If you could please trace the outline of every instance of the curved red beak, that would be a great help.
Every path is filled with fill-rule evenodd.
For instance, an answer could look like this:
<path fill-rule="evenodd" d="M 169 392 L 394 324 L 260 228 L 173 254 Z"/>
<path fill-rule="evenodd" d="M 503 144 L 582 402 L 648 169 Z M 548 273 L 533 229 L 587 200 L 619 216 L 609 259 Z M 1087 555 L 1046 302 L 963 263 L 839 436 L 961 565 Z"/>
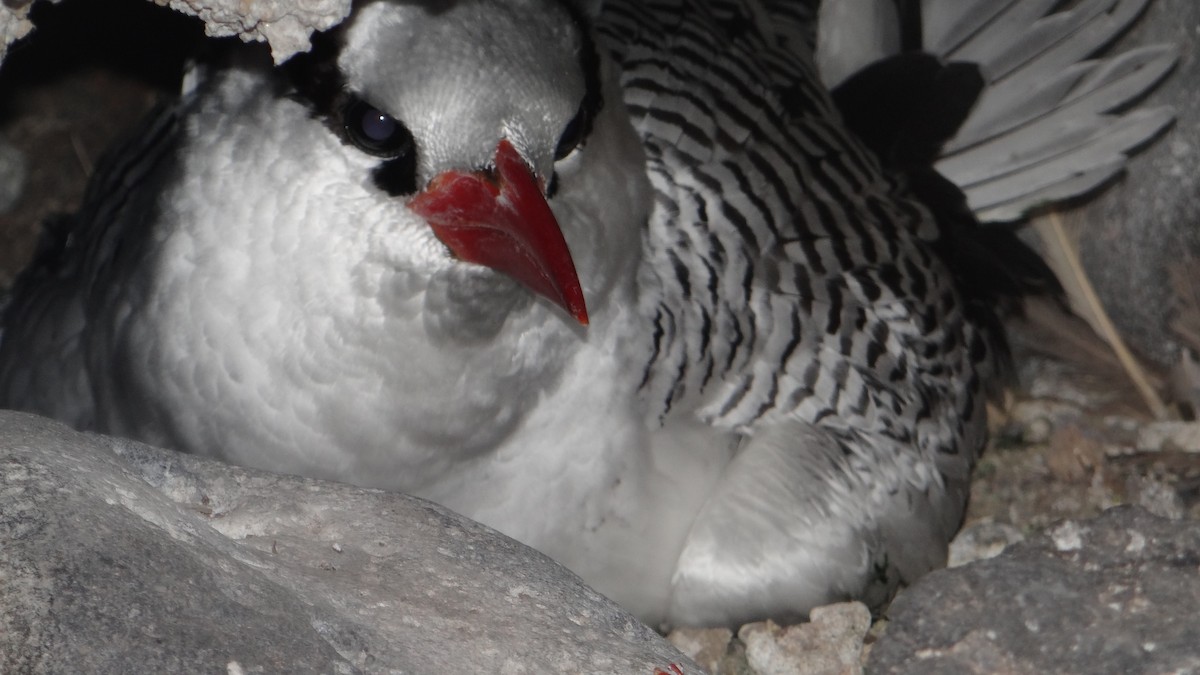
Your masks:
<path fill-rule="evenodd" d="M 487 266 L 508 275 L 561 307 L 582 325 L 587 325 L 588 319 L 583 294 L 571 256 L 560 228 L 533 173 L 510 142 L 502 139 L 496 150 L 493 170 L 472 172 L 450 171 L 437 175 L 425 189 L 408 201 L 408 207 L 426 219 L 436 235 L 461 260 Z"/>

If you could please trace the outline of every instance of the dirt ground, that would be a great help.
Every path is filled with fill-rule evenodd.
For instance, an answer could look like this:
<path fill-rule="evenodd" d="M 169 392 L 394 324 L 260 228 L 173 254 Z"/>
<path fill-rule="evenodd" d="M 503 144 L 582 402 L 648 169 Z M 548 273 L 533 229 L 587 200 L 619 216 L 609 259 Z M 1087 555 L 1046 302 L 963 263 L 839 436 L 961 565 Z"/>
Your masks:
<path fill-rule="evenodd" d="M 1083 322 L 1066 317 L 1057 322 L 1073 327 L 1072 342 L 1085 341 L 1092 346 L 1065 357 L 1067 347 L 1056 345 L 1043 326 L 1019 320 L 1008 322 L 1019 376 L 1004 401 L 990 408 L 991 443 L 976 469 L 966 528 L 981 522 L 1010 525 L 1027 535 L 1063 518 L 1088 517 L 1117 504 L 1137 503 L 1166 518 L 1200 518 L 1200 426 L 1183 419 L 1191 413 L 1169 405 L 1169 419 L 1153 419 L 1150 410 L 1103 343 Z M 1151 373 L 1159 383 L 1165 380 L 1166 373 Z"/>

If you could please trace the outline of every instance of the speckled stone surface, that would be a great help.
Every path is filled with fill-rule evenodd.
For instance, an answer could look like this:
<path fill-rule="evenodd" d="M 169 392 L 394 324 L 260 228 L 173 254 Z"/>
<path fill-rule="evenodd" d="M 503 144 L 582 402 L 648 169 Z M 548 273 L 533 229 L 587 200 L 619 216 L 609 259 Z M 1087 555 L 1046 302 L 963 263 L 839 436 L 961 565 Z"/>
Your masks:
<path fill-rule="evenodd" d="M 872 648 L 867 673 L 1071 673 L 1110 674 L 1200 672 L 1200 627 L 1195 610 L 1200 604 L 1200 522 L 1166 520 L 1135 507 L 1116 507 L 1095 519 L 1064 521 L 990 559 L 929 574 L 897 597 L 888 613 L 890 621 L 885 636 Z"/>
<path fill-rule="evenodd" d="M 676 664 L 689 675 L 700 669 L 657 634 L 584 585 L 573 574 L 537 552 L 433 504 L 401 495 L 245 470 L 111 438 L 76 433 L 59 424 L 28 415 L 0 411 L 0 673 L 74 673 L 82 667 L 93 673 L 165 672 L 324 673 L 650 673 Z"/>

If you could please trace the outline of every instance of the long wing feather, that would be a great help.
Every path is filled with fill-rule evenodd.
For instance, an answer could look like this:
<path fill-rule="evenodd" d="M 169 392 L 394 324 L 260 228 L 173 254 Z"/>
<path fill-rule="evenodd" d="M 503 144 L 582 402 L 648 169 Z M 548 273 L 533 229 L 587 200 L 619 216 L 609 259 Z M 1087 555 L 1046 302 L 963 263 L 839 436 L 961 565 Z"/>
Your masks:
<path fill-rule="evenodd" d="M 957 135 L 945 147 L 936 169 L 966 192 L 969 203 L 982 220 L 1012 221 L 1047 203 L 1074 198 L 1095 189 L 1120 172 L 1126 156 L 1163 131 L 1175 116 L 1169 107 L 1120 112 L 1160 81 L 1178 60 L 1177 50 L 1171 45 L 1153 45 L 1102 58 L 1092 58 L 1141 15 L 1149 0 L 1085 0 L 1065 10 L 1046 14 L 1060 3 L 1049 0 L 1018 0 L 979 15 L 956 14 L 945 0 L 924 0 L 926 46 L 943 59 L 978 63 L 988 85 Z M 939 18 L 938 12 L 951 12 L 951 18 Z"/>
<path fill-rule="evenodd" d="M 1094 122 L 1063 120 L 1061 135 L 1053 144 L 1045 143 L 1041 130 L 1014 135 L 1006 159 L 978 169 L 991 171 L 962 186 L 969 204 L 981 220 L 990 221 L 1016 220 L 1031 208 L 1084 194 L 1105 182 L 1123 168 L 1128 153 L 1156 134 L 1172 122 L 1175 113 L 1169 108 L 1154 108 L 1134 111 L 1122 117 Z M 987 152 L 991 148 L 979 147 L 978 152 Z"/>
<path fill-rule="evenodd" d="M 721 476 L 727 483 L 695 522 L 691 547 L 705 550 L 677 568 L 677 590 L 703 605 L 676 608 L 691 621 L 703 623 L 720 600 L 696 589 L 715 588 L 695 568 L 737 576 L 770 593 L 746 592 L 767 614 L 807 607 L 836 585 L 839 593 L 885 592 L 939 562 L 965 502 L 964 480 L 983 442 L 982 389 L 994 353 L 987 333 L 966 316 L 955 281 L 937 249 L 940 231 L 930 214 L 843 123 L 803 44 L 805 28 L 792 26 L 790 39 L 756 17 L 771 3 L 608 0 L 599 28 L 621 65 L 626 104 L 646 150 L 648 171 L 657 199 L 646 232 L 639 280 L 641 309 L 652 343 L 641 389 L 653 422 L 704 424 L 742 438 L 738 465 Z M 770 565 L 800 558 L 814 560 L 812 574 L 783 573 L 788 588 L 773 587 Z M 760 539 L 778 554 L 756 557 L 736 547 L 759 524 L 774 531 Z M 762 490 L 761 500 L 746 506 L 744 489 L 766 475 L 782 487 Z M 740 504 L 753 513 L 748 522 L 737 516 Z"/>

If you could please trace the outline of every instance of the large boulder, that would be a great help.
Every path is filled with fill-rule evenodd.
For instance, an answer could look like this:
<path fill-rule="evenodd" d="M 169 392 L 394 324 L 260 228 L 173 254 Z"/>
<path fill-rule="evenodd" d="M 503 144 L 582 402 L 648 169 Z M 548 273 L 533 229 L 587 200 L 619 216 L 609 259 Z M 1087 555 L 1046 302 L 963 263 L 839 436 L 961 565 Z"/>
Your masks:
<path fill-rule="evenodd" d="M 82 434 L 37 416 L 0 411 L 0 673 L 144 672 L 313 673 L 405 672 L 428 673 L 650 673 L 676 664 L 689 675 L 700 670 L 659 635 L 586 586 L 575 575 L 538 552 L 434 504 L 402 495 L 243 469 L 104 436 Z"/>
<path fill-rule="evenodd" d="M 897 597 L 890 609 L 886 635 L 872 649 L 867 672 L 892 674 L 1087 673 L 1093 674 L 1180 673 L 1200 671 L 1200 626 L 1195 608 L 1200 607 L 1200 522 L 1167 520 L 1136 507 L 1116 507 L 1094 519 L 1062 522 L 1029 540 L 1013 546 L 995 558 L 929 574 Z"/>

